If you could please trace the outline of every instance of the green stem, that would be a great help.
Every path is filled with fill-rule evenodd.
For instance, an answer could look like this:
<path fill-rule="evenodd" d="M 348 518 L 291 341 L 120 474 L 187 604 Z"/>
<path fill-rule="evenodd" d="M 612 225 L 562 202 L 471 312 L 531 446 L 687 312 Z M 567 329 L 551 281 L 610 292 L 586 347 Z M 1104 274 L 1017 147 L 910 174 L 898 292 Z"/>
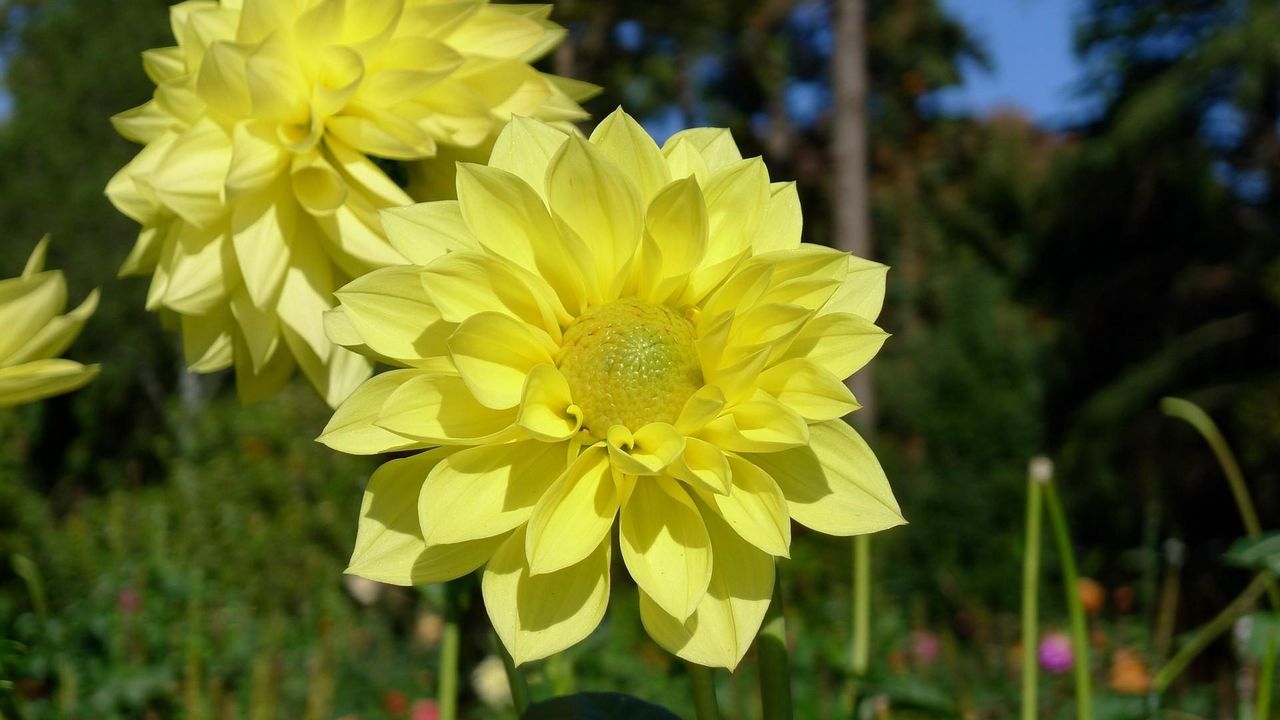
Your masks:
<path fill-rule="evenodd" d="M 439 671 L 437 698 L 441 720 L 457 720 L 460 637 L 460 618 L 462 614 L 461 587 L 456 583 L 445 583 L 443 588 L 445 596 L 443 612 L 444 625 L 440 644 Z"/>
<path fill-rule="evenodd" d="M 867 672 L 869 666 L 870 624 L 870 536 L 864 534 L 853 537 L 853 558 L 852 565 L 853 587 L 851 667 L 853 676 L 852 697 L 851 704 L 853 715 L 857 716 L 861 683 Z"/>
<path fill-rule="evenodd" d="M 1270 716 L 1270 709 L 1275 680 L 1278 652 L 1276 634 L 1272 632 L 1268 640 L 1267 650 L 1263 660 L 1259 675 L 1255 719 L 1260 720 L 1268 720 Z"/>
<path fill-rule="evenodd" d="M 1092 700 L 1089 651 L 1087 640 L 1085 615 L 1078 591 L 1079 579 L 1072 545 L 1064 513 L 1054 483 L 1050 481 L 1044 484 L 1044 498 L 1060 560 L 1071 627 L 1072 644 L 1075 657 L 1074 670 L 1077 716 L 1078 720 L 1092 720 Z"/>
<path fill-rule="evenodd" d="M 686 667 L 692 690 L 697 720 L 721 720 L 715 691 L 713 669 L 687 661 Z"/>
<path fill-rule="evenodd" d="M 1207 624 L 1201 627 L 1193 638 L 1176 653 L 1159 671 L 1153 680 L 1153 692 L 1158 695 L 1163 693 L 1185 669 L 1193 659 L 1226 630 L 1241 616 L 1250 610 L 1272 579 L 1265 572 L 1256 576 L 1243 592 Z"/>
<path fill-rule="evenodd" d="M 1225 475 L 1247 533 L 1252 538 L 1261 537 L 1262 529 L 1251 496 L 1236 458 L 1214 422 L 1199 406 L 1181 398 L 1168 397 L 1161 399 L 1161 408 L 1168 415 L 1182 419 L 1194 427 L 1211 447 Z M 1272 609 L 1280 610 L 1280 591 L 1272 580 L 1268 580 L 1265 586 Z"/>
<path fill-rule="evenodd" d="M 1052 474 L 1051 469 L 1042 473 L 1041 468 L 1048 465 L 1047 458 L 1033 458 L 1029 472 L 1025 527 L 1026 537 L 1023 562 L 1022 613 L 1021 643 L 1022 647 L 1022 673 L 1021 720 L 1037 720 L 1038 669 L 1037 664 L 1038 624 L 1038 611 L 1037 596 L 1039 580 L 1041 528 L 1042 486 Z"/>
<path fill-rule="evenodd" d="M 503 661 L 513 701 L 513 705 L 518 718 L 524 715 L 530 703 L 530 694 L 527 682 L 522 670 L 516 666 L 514 660 L 499 640 L 498 645 L 499 653 Z"/>
<path fill-rule="evenodd" d="M 772 598 L 757 639 L 762 706 L 764 720 L 792 720 L 792 711 L 789 659 L 786 636 L 780 577 L 775 577 Z"/>

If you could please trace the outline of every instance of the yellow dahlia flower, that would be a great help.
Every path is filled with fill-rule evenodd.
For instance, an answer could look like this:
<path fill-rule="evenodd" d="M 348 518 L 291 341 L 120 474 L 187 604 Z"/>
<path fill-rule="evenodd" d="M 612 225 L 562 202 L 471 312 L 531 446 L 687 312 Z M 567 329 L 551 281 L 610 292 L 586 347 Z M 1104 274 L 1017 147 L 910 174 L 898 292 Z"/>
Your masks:
<path fill-rule="evenodd" d="M 586 117 L 576 101 L 588 86 L 537 72 L 528 64 L 559 43 L 564 31 L 547 20 L 550 6 L 489 4 L 486 0 L 188 0 L 170 8 L 177 46 L 145 51 L 144 67 L 157 86 L 153 100 L 112 119 L 120 134 L 146 147 L 108 183 L 107 194 L 118 209 L 144 226 L 121 274 L 153 274 L 147 307 L 179 316 L 187 362 L 194 371 L 211 372 L 235 365 L 240 394 L 248 401 L 274 394 L 298 366 L 330 403 L 335 404 L 371 374 L 371 361 L 330 343 L 323 330 L 322 313 L 333 306 L 332 290 L 374 268 L 406 262 L 385 240 L 376 211 L 412 201 L 368 156 L 407 161 L 431 156 L 441 147 L 483 145 L 515 113 L 566 123 Z"/>
<path fill-rule="evenodd" d="M 63 314 L 67 301 L 66 281 L 61 271 L 43 271 L 49 239 L 46 235 L 35 247 L 20 277 L 0 280 L 0 326 L 5 330 L 0 335 L 0 407 L 12 406 L 76 390 L 91 381 L 98 373 L 99 367 L 56 357 L 70 345 L 97 307 L 98 291 L 94 289 L 76 310 Z"/>
<path fill-rule="evenodd" d="M 337 410 L 320 441 L 349 453 L 424 450 L 381 466 L 369 483 L 349 572 L 385 582 L 411 584 L 448 580 L 484 566 L 483 595 L 493 626 L 518 663 L 543 657 L 582 640 L 601 621 L 609 593 L 615 524 L 622 561 L 639 588 L 643 623 L 656 642 L 693 663 L 734 668 L 752 641 L 772 595 L 775 558 L 789 556 L 792 520 L 827 534 L 871 533 L 904 522 L 883 472 L 867 444 L 841 418 L 858 407 L 842 380 L 869 361 L 887 337 L 873 322 L 883 302 L 885 267 L 829 248 L 800 244 L 801 214 L 794 183 L 771 183 L 761 159 L 743 159 L 727 130 L 699 129 L 678 133 L 661 150 L 629 115 L 617 111 L 586 140 L 534 120 L 515 119 L 499 137 L 489 165 L 460 165 L 456 199 L 385 211 L 388 238 L 414 265 L 379 269 L 338 290 L 340 306 L 325 318 L 334 341 L 404 366 L 371 378 Z"/>

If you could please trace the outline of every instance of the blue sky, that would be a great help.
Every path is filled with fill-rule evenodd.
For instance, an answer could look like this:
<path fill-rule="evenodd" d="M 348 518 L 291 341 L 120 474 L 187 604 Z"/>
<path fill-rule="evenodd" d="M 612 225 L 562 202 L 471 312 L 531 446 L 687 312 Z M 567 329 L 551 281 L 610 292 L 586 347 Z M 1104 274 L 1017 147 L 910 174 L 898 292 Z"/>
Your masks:
<path fill-rule="evenodd" d="M 1073 88 L 1082 70 L 1072 53 L 1072 15 L 1080 5 L 1080 0 L 940 0 L 947 11 L 964 23 L 987 52 L 994 66 L 989 73 L 976 67 L 965 67 L 965 86 L 944 92 L 938 100 L 946 111 L 984 114 L 996 109 L 1017 108 L 1041 124 L 1052 126 L 1089 112 L 1089 102 L 1073 96 Z"/>

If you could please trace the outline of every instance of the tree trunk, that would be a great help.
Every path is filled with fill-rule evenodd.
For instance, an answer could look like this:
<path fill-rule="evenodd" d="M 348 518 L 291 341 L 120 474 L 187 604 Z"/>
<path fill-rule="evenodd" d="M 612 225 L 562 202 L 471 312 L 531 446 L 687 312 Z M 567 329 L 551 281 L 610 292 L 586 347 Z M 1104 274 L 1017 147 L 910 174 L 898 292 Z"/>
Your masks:
<path fill-rule="evenodd" d="M 835 49 L 833 61 L 834 108 L 831 159 L 834 170 L 833 215 L 834 246 L 864 258 L 873 257 L 869 219 L 867 115 L 868 78 L 867 74 L 865 30 L 866 12 L 864 0 L 833 0 L 835 28 Z M 849 386 L 863 408 L 853 415 L 853 420 L 864 429 L 875 425 L 875 402 L 871 371 L 868 365 L 848 380 Z"/>

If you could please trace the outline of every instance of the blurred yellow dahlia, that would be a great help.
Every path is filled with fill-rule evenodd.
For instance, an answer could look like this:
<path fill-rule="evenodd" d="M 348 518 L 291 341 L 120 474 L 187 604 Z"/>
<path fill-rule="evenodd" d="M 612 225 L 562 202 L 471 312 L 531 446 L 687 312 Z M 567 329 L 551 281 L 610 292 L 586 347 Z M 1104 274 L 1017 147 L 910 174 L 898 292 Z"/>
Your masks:
<path fill-rule="evenodd" d="M 248 401 L 273 395 L 298 366 L 332 405 L 338 403 L 371 373 L 371 361 L 332 344 L 323 333 L 322 313 L 333 306 L 332 290 L 371 269 L 406 262 L 385 240 L 376 211 L 412 201 L 368 156 L 408 161 L 433 156 L 439 147 L 483 146 L 514 113 L 565 123 L 586 117 L 577 103 L 590 86 L 539 73 L 528 64 L 558 44 L 564 31 L 547 20 L 550 6 L 490 4 L 485 0 L 188 0 L 170 8 L 177 46 L 145 51 L 143 65 L 157 87 L 152 101 L 112 118 L 120 134 L 146 147 L 108 183 L 107 194 L 118 209 L 143 225 L 139 240 L 121 269 L 121 274 L 153 274 L 147 308 L 172 312 L 180 320 L 187 363 L 196 372 L 211 372 L 234 365 L 241 396 Z"/>
<path fill-rule="evenodd" d="M 97 307 L 98 291 L 94 289 L 76 310 L 63 314 L 67 301 L 66 281 L 61 271 L 43 271 L 49 239 L 46 235 L 35 247 L 20 277 L 0 280 L 0 338 L 0 407 L 12 406 L 76 390 L 91 381 L 98 373 L 99 367 L 56 357 L 70 345 Z"/>
<path fill-rule="evenodd" d="M 425 450 L 385 464 L 373 475 L 365 497 L 350 572 L 385 582 L 411 584 L 448 580 L 485 565 L 482 588 L 489 615 L 503 643 L 519 663 L 540 658 L 579 642 L 599 623 L 607 605 L 615 519 L 621 558 L 640 590 L 643 625 L 659 644 L 694 663 L 734 668 L 750 645 L 771 598 L 775 557 L 788 557 L 792 519 L 821 532 L 843 536 L 878 531 L 904 522 L 883 471 L 865 442 L 840 418 L 859 407 L 842 381 L 876 354 L 887 336 L 873 322 L 883 301 L 885 266 L 800 241 L 801 214 L 794 183 L 771 183 L 761 159 L 743 159 L 727 130 L 699 129 L 678 133 L 660 150 L 636 122 L 619 109 L 586 140 L 534 120 L 516 119 L 499 136 L 489 166 L 460 165 L 456 199 L 384 211 L 389 240 L 416 265 L 382 268 L 345 285 L 325 322 L 334 341 L 402 366 L 366 381 L 336 412 L 320 441 L 351 454 Z"/>

